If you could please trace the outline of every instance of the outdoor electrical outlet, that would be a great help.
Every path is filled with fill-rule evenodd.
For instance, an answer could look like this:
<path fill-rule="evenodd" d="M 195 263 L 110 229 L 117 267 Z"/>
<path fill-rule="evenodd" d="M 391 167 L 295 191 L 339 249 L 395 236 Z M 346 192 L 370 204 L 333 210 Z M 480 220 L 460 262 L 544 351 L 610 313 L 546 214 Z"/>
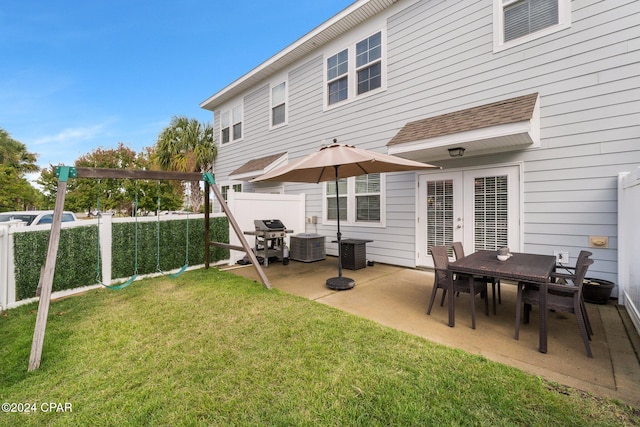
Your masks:
<path fill-rule="evenodd" d="M 569 252 L 567 251 L 554 251 L 554 255 L 556 258 L 556 265 L 564 265 L 568 264 L 569 260 Z"/>

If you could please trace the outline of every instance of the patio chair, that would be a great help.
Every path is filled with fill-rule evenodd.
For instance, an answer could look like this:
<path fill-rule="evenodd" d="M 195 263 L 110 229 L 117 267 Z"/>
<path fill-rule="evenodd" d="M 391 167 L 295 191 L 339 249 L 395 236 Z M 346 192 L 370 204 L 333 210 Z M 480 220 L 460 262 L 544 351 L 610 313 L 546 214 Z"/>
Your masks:
<path fill-rule="evenodd" d="M 563 266 L 560 268 L 565 269 L 566 273 L 557 272 L 553 272 L 551 276 L 552 280 L 557 283 L 569 283 L 567 282 L 575 283 L 575 271 L 576 267 L 567 266 Z M 586 327 L 589 334 L 591 337 L 593 335 L 593 331 L 584 302 L 584 297 L 582 297 L 581 302 L 581 307 L 585 321 Z M 576 263 L 576 266 L 584 261 L 584 260 L 589 258 L 593 253 L 589 251 L 583 250 L 579 253 Z"/>
<path fill-rule="evenodd" d="M 584 257 L 576 263 L 575 270 L 575 274 L 572 284 L 562 284 L 551 282 L 548 285 L 547 300 L 547 308 L 551 310 L 573 313 L 576 317 L 580 333 L 581 334 L 588 357 L 593 357 L 590 345 L 590 338 L 583 313 L 582 292 L 583 284 L 583 280 L 589 267 L 594 261 L 588 257 Z M 520 282 L 518 284 L 517 297 L 515 339 L 519 339 L 520 315 L 521 308 L 524 303 L 524 315 L 523 323 L 528 323 L 531 306 L 538 304 L 539 298 L 539 286 L 530 286 L 531 284 Z M 547 334 L 546 330 L 542 333 Z"/>
<path fill-rule="evenodd" d="M 431 249 L 435 272 L 434 277 L 434 283 L 426 315 L 430 315 L 436 295 L 438 289 L 442 289 L 443 293 L 440 306 L 443 306 L 446 294 L 448 290 L 470 294 L 471 304 L 475 303 L 474 299 L 475 295 L 479 294 L 484 297 L 485 305 L 485 314 L 489 316 L 489 311 L 487 293 L 487 281 L 474 279 L 474 295 L 471 295 L 471 291 L 469 285 L 469 281 L 465 278 L 454 278 L 452 272 L 448 270 L 449 259 L 447 246 L 433 246 Z M 475 326 L 475 308 L 472 312 L 472 322 Z"/>
<path fill-rule="evenodd" d="M 476 278 L 479 280 L 484 280 L 487 284 L 491 283 L 492 287 L 493 304 L 493 308 L 494 316 L 496 313 L 496 297 L 495 299 L 496 291 L 496 287 L 497 285 L 498 297 L 498 303 L 501 304 L 501 298 L 500 279 L 496 280 L 495 278 L 484 276 L 477 276 Z M 452 246 L 456 260 L 464 257 L 465 255 L 463 246 L 461 242 L 453 242 Z"/>

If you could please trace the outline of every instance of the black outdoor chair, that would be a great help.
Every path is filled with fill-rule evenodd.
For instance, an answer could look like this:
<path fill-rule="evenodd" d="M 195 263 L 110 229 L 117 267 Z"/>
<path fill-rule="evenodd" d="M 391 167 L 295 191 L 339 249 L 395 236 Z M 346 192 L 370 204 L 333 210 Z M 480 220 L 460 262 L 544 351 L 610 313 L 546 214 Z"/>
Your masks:
<path fill-rule="evenodd" d="M 595 262 L 587 257 L 583 257 L 576 262 L 575 271 L 575 275 L 572 280 L 573 284 L 561 284 L 552 282 L 548 284 L 547 301 L 547 308 L 550 310 L 573 313 L 576 317 L 580 333 L 581 334 L 588 357 L 593 357 L 590 345 L 590 335 L 588 331 L 584 314 L 584 306 L 582 296 L 583 281 L 589 266 Z M 515 340 L 519 339 L 520 317 L 521 308 L 524 303 L 524 315 L 523 323 L 528 323 L 532 305 L 537 305 L 539 301 L 539 286 L 522 282 L 518 283 L 516 314 Z M 546 330 L 542 332 L 546 335 L 549 332 Z"/>
<path fill-rule="evenodd" d="M 560 272 L 553 272 L 551 276 L 552 281 L 558 283 L 569 283 L 567 282 L 575 283 L 575 273 L 576 267 L 566 266 L 560 267 L 566 271 L 566 273 Z M 589 335 L 592 336 L 593 332 L 586 308 L 584 302 L 584 294 L 581 300 L 581 307 L 585 321 L 585 322 Z M 584 261 L 584 260 L 589 258 L 593 253 L 589 251 L 583 250 L 579 253 L 576 263 L 576 266 Z"/>
<path fill-rule="evenodd" d="M 498 293 L 498 303 L 502 304 L 501 303 L 501 297 L 500 280 L 491 277 L 483 276 L 476 276 L 475 279 L 484 281 L 488 284 L 491 283 L 492 287 L 493 304 L 493 308 L 494 316 L 496 313 L 496 300 L 495 296 L 496 294 L 496 286 Z M 463 258 L 465 254 L 463 246 L 461 242 L 453 242 L 452 246 L 456 260 Z"/>
<path fill-rule="evenodd" d="M 431 254 L 433 259 L 435 272 L 434 275 L 434 283 L 427 312 L 427 315 L 430 315 L 436 295 L 438 289 L 443 289 L 443 293 L 440 306 L 443 306 L 446 294 L 449 289 L 455 292 L 471 294 L 468 278 L 454 278 L 452 272 L 448 270 L 448 266 L 449 260 L 447 247 L 443 246 L 435 246 L 431 248 Z M 474 295 L 469 295 L 472 299 L 478 294 L 484 296 L 485 304 L 485 314 L 489 316 L 489 311 L 487 293 L 487 283 L 483 280 L 476 280 L 474 277 Z M 475 325 L 475 317 L 472 311 L 472 321 Z"/>

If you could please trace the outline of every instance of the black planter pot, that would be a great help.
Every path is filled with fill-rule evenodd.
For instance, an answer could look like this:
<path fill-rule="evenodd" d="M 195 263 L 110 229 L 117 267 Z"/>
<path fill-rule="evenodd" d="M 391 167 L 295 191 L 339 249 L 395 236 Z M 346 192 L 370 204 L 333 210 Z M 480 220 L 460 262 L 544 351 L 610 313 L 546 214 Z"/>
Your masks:
<path fill-rule="evenodd" d="M 585 301 L 588 302 L 598 304 L 606 304 L 615 285 L 614 283 L 606 280 L 589 278 L 585 278 L 583 284 L 583 296 Z"/>

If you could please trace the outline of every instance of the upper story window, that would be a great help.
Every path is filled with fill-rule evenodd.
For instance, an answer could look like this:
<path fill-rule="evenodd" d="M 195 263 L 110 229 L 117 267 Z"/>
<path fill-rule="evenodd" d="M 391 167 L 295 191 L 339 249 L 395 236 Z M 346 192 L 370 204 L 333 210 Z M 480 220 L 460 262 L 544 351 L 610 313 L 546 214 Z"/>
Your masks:
<path fill-rule="evenodd" d="M 351 46 L 331 56 L 326 59 L 326 106 L 331 106 L 343 101 L 347 101 L 369 92 L 383 87 L 384 80 L 383 75 L 384 71 L 383 62 L 383 32 L 380 31 L 368 37 L 361 39 Z"/>
<path fill-rule="evenodd" d="M 356 44 L 356 53 L 357 83 L 357 94 L 361 94 L 377 88 L 381 87 L 382 56 L 381 31 L 372 36 Z"/>
<path fill-rule="evenodd" d="M 222 111 L 220 115 L 220 140 L 222 143 L 226 143 L 237 140 L 242 138 L 242 118 L 243 110 L 242 105 L 238 105 L 230 110 Z"/>
<path fill-rule="evenodd" d="M 348 98 L 348 48 L 336 54 L 327 59 L 328 103 L 330 105 Z"/>
<path fill-rule="evenodd" d="M 272 86 L 271 91 L 271 126 L 274 127 L 286 123 L 287 117 L 287 112 L 286 105 L 287 101 L 286 90 L 286 82 L 283 82 L 275 86 Z"/>
<path fill-rule="evenodd" d="M 571 26 L 571 5 L 570 0 L 494 0 L 494 51 L 498 51 L 509 47 L 518 45 Z"/>

